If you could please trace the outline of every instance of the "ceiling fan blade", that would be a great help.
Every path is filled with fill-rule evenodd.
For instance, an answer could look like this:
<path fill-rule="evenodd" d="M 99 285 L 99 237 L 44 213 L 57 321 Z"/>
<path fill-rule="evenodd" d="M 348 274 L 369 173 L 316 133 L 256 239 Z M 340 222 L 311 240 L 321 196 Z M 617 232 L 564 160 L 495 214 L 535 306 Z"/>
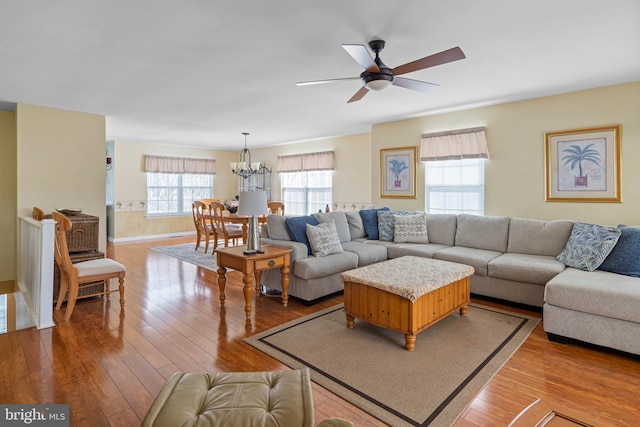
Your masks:
<path fill-rule="evenodd" d="M 364 86 L 349 99 L 347 103 L 349 103 L 357 101 L 361 99 L 367 94 L 369 90 Z"/>
<path fill-rule="evenodd" d="M 350 44 L 343 44 L 342 46 L 362 67 L 368 71 L 373 72 L 379 72 L 379 68 L 371 55 L 368 50 L 364 45 Z"/>
<path fill-rule="evenodd" d="M 400 75 L 435 66 L 462 59 L 466 57 L 463 52 L 459 47 L 457 47 L 420 59 L 419 59 L 394 68 L 392 71 L 395 75 Z"/>
<path fill-rule="evenodd" d="M 355 80 L 360 80 L 360 77 L 351 77 L 349 78 L 341 78 L 335 79 L 319 80 L 313 81 L 297 82 L 296 85 L 299 86 L 304 86 L 329 83 L 340 81 Z"/>
<path fill-rule="evenodd" d="M 439 85 L 427 82 L 410 79 L 402 77 L 395 77 L 395 78 L 392 84 L 401 87 L 409 89 L 423 93 L 427 93 L 439 87 Z"/>

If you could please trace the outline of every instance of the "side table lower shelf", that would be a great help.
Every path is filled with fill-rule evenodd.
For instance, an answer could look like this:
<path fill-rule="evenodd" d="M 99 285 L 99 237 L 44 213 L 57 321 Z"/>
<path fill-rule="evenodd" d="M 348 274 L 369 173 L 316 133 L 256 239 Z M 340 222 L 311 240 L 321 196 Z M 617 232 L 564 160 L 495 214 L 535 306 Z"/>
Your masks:
<path fill-rule="evenodd" d="M 70 253 L 70 256 L 72 263 L 76 263 L 91 260 L 105 258 L 105 253 L 95 250 L 90 251 L 86 251 Z M 86 285 L 91 285 L 79 289 L 78 298 L 81 298 L 86 295 L 90 295 L 100 291 L 104 285 L 104 281 L 97 281 Z M 60 271 L 56 263 L 54 261 L 53 299 L 53 303 L 57 303 L 60 287 Z M 66 295 L 63 301 L 66 301 Z"/>

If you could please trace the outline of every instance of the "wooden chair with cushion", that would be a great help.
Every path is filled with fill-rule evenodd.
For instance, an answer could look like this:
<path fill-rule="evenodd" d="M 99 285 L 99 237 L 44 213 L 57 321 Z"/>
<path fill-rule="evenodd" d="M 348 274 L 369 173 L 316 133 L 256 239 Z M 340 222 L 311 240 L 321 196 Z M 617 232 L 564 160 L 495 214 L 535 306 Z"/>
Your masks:
<path fill-rule="evenodd" d="M 196 245 L 195 250 L 199 249 L 202 239 L 205 239 L 205 247 L 204 252 L 207 253 L 210 240 L 214 235 L 213 231 L 207 218 L 210 216 L 209 205 L 204 204 L 202 201 L 195 201 L 192 205 L 192 213 L 195 229 L 196 227 Z"/>
<path fill-rule="evenodd" d="M 74 309 L 78 295 L 80 289 L 90 286 L 96 286 L 93 282 L 104 281 L 104 286 L 101 291 L 83 295 L 81 298 L 101 295 L 105 295 L 109 299 L 111 291 L 109 279 L 118 278 L 121 310 L 125 307 L 124 290 L 125 266 L 109 258 L 103 258 L 86 261 L 73 264 L 70 258 L 67 245 L 66 234 L 72 227 L 71 221 L 64 215 L 58 212 L 52 212 L 52 218 L 56 221 L 55 230 L 55 241 L 54 254 L 55 260 L 60 270 L 60 289 L 55 310 L 59 310 L 68 291 L 66 311 L 64 317 L 65 322 L 69 320 Z"/>
<path fill-rule="evenodd" d="M 224 239 L 224 246 L 229 247 L 229 240 L 231 240 L 234 246 L 238 244 L 238 239 L 242 237 L 242 226 L 238 224 L 232 224 L 226 223 L 224 219 L 225 207 L 221 202 L 212 202 L 210 205 L 210 211 L 211 225 L 214 235 L 214 252 L 217 247 L 219 239 Z"/>
<path fill-rule="evenodd" d="M 268 201 L 267 204 L 268 204 L 269 214 L 275 214 L 284 215 L 284 203 L 276 201 Z"/>

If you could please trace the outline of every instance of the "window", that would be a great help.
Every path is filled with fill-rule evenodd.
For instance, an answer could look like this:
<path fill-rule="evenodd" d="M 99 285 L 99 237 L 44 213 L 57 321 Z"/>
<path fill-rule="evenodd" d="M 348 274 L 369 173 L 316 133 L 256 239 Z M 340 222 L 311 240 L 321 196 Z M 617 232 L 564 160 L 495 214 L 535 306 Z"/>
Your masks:
<path fill-rule="evenodd" d="M 286 214 L 307 215 L 321 210 L 324 212 L 326 205 L 332 206 L 332 170 L 325 170 L 323 171 L 309 171 L 281 173 L 282 200 L 286 207 Z"/>
<path fill-rule="evenodd" d="M 427 213 L 463 213 L 479 215 L 484 215 L 484 159 L 464 159 L 458 160 L 429 161 L 425 163 L 426 169 Z"/>
<path fill-rule="evenodd" d="M 488 159 L 488 152 L 486 136 L 486 127 L 460 129 L 423 134 L 420 147 L 420 160 L 425 162 L 426 174 L 426 196 L 428 213 L 463 213 L 479 215 L 484 215 L 484 159 Z"/>
<path fill-rule="evenodd" d="M 147 172 L 147 214 L 152 215 L 190 214 L 193 201 L 208 198 L 213 198 L 213 175 L 199 174 L 185 174 L 159 173 Z"/>

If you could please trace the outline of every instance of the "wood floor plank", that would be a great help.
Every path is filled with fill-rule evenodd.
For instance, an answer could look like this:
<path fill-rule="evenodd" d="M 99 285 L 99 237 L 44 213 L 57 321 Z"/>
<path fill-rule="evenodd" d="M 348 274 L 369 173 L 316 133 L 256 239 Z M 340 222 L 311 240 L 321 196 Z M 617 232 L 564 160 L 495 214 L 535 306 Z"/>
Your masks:
<path fill-rule="evenodd" d="M 0 403 L 69 403 L 71 411 L 70 426 L 131 426 L 139 424 L 158 392 L 170 376 L 176 371 L 257 371 L 288 370 L 287 366 L 243 342 L 246 337 L 342 302 L 341 294 L 307 307 L 292 297 L 285 309 L 278 297 L 254 295 L 251 318 L 245 318 L 241 273 L 229 270 L 225 308 L 220 307 L 216 273 L 151 250 L 151 247 L 193 242 L 193 237 L 107 244 L 107 255 L 127 265 L 125 310 L 122 314 L 116 297 L 109 302 L 94 297 L 79 301 L 70 322 L 62 322 L 64 311 L 55 313 L 56 327 L 43 330 L 31 329 L 0 334 Z M 636 425 L 640 417 L 640 358 L 584 346 L 549 342 L 541 323 L 454 423 L 455 427 L 471 427 L 505 425 L 535 399 L 542 398 L 552 405 L 559 405 L 614 425 Z M 350 419 L 360 426 L 384 426 L 382 422 L 314 383 L 312 387 L 317 422 L 325 418 L 338 417 Z M 487 301 L 473 299 L 477 303 L 539 317 L 540 313 Z"/>

